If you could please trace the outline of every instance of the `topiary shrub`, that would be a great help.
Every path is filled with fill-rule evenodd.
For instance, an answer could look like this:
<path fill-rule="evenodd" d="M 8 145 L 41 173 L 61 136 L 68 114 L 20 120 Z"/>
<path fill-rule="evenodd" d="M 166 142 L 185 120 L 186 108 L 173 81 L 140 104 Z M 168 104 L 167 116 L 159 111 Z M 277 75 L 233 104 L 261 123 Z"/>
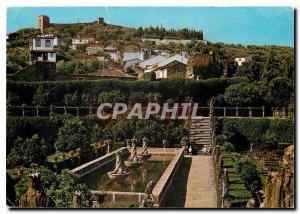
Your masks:
<path fill-rule="evenodd" d="M 253 193 L 253 194 L 257 191 L 261 190 L 262 189 L 262 185 L 259 174 L 254 163 L 250 162 L 252 161 L 248 159 L 239 159 L 241 160 L 236 160 L 235 165 L 236 170 L 240 176 L 244 183 L 247 189 Z"/>
<path fill-rule="evenodd" d="M 223 145 L 225 142 L 225 136 L 223 135 L 217 135 L 216 140 L 216 144 L 219 145 Z"/>
<path fill-rule="evenodd" d="M 228 142 L 226 142 L 222 145 L 225 147 L 225 152 L 226 150 L 229 154 L 230 153 L 235 151 L 235 149 L 234 145 Z"/>

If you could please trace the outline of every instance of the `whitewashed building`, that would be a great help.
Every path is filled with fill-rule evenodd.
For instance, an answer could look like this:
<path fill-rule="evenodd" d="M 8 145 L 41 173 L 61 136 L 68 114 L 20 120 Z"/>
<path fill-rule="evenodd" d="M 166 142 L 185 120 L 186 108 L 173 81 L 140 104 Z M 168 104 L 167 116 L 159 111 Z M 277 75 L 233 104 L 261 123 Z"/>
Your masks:
<path fill-rule="evenodd" d="M 36 61 L 43 62 L 56 62 L 56 54 L 55 47 L 58 46 L 58 38 L 53 36 L 54 35 L 39 35 L 41 36 L 34 37 L 32 40 L 32 44 L 30 48 L 31 57 L 31 61 L 32 63 Z"/>
<path fill-rule="evenodd" d="M 108 46 L 103 49 L 103 51 L 109 54 L 112 61 L 113 60 L 115 62 L 120 62 L 121 60 L 121 53 L 117 47 L 112 45 L 110 46 Z"/>
<path fill-rule="evenodd" d="M 252 60 L 252 56 L 250 55 L 246 56 L 237 57 L 233 60 L 236 62 L 237 62 L 238 66 L 240 66 L 245 62 L 251 62 Z"/>

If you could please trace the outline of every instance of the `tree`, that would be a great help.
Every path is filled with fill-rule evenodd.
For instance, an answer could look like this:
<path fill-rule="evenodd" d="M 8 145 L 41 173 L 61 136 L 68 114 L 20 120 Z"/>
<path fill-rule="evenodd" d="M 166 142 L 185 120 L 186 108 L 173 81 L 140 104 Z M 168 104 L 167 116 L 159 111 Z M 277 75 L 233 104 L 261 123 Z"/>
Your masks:
<path fill-rule="evenodd" d="M 48 147 L 45 143 L 44 139 L 39 139 L 38 134 L 34 134 L 31 138 L 23 139 L 19 137 L 14 141 L 14 144 L 10 153 L 7 158 L 7 161 L 8 165 L 28 165 L 31 163 L 37 163 L 39 164 L 44 162 L 45 154 Z"/>
<path fill-rule="evenodd" d="M 236 160 L 235 165 L 235 167 L 242 180 L 243 180 L 246 187 L 246 188 L 254 194 L 256 191 L 261 190 L 262 186 L 260 178 L 257 170 L 255 164 L 254 164 L 248 159 L 242 159 L 240 160 Z"/>
<path fill-rule="evenodd" d="M 255 62 L 246 62 L 239 66 L 237 67 L 236 72 L 236 76 L 246 77 L 251 81 L 258 81 L 260 77 L 261 69 L 262 69 L 260 64 Z"/>
<path fill-rule="evenodd" d="M 47 105 L 49 102 L 49 93 L 47 89 L 46 91 L 43 85 L 40 85 L 37 90 L 33 97 L 33 99 L 32 103 L 38 105 Z"/>
<path fill-rule="evenodd" d="M 15 185 L 16 197 L 16 198 L 20 198 L 20 196 L 26 193 L 28 189 L 28 175 L 31 173 L 39 173 L 40 179 L 40 183 L 41 187 L 48 197 L 47 191 L 53 184 L 57 179 L 57 173 L 52 171 L 46 167 L 44 166 L 40 166 L 35 170 L 30 169 L 25 171 L 24 171 L 21 177 L 19 182 Z"/>
<path fill-rule="evenodd" d="M 288 105 L 288 104 L 293 102 L 294 91 L 293 82 L 291 79 L 284 77 L 277 77 L 273 79 L 272 79 L 270 83 L 266 85 L 266 92 L 264 98 L 271 106 L 276 107 L 283 107 Z"/>
<path fill-rule="evenodd" d="M 91 142 L 91 134 L 90 132 L 81 119 L 77 117 L 73 118 L 71 118 L 64 121 L 64 125 L 59 129 L 58 134 L 57 140 L 55 144 L 55 149 L 60 152 L 66 152 L 77 149 L 77 148 L 81 148 L 82 151 L 85 152 L 89 149 L 89 146 Z"/>
<path fill-rule="evenodd" d="M 70 208 L 72 204 L 73 193 L 76 191 L 81 191 L 81 203 L 82 207 L 92 207 L 92 197 L 91 193 L 86 184 L 80 184 L 78 179 L 73 175 L 66 169 L 63 170 L 59 173 L 54 172 L 47 168 L 42 166 L 37 168 L 37 169 L 33 171 L 29 170 L 24 172 L 19 182 L 15 186 L 16 194 L 16 198 L 18 198 L 23 194 L 25 194 L 28 188 L 28 174 L 35 172 L 39 173 L 41 184 L 41 188 L 46 194 L 50 198 L 54 201 L 55 207 L 60 208 Z"/>
<path fill-rule="evenodd" d="M 80 184 L 78 179 L 66 169 L 63 169 L 60 174 L 57 174 L 55 181 L 47 191 L 47 194 L 53 198 L 56 205 L 56 207 L 63 208 L 70 208 L 72 204 L 73 193 L 76 191 L 81 191 L 81 203 L 82 207 L 91 207 L 92 203 L 92 195 L 86 184 Z"/>
<path fill-rule="evenodd" d="M 224 95 L 224 100 L 229 104 L 235 106 L 261 106 L 262 99 L 261 99 L 259 87 L 257 84 L 253 83 L 241 82 L 242 83 L 234 84 L 226 88 Z"/>

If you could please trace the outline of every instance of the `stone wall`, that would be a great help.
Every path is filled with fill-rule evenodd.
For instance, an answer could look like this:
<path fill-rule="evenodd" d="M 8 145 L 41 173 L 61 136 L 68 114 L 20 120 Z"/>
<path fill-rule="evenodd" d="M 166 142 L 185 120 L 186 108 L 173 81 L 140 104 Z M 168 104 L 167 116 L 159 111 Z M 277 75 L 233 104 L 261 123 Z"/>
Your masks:
<path fill-rule="evenodd" d="M 184 150 L 180 149 L 178 153 L 176 155 L 172 160 L 154 188 L 153 190 L 153 194 L 155 199 L 155 202 L 154 207 L 162 207 L 166 201 L 168 195 L 172 194 L 173 186 L 173 182 L 179 170 L 178 170 L 182 161 L 184 157 Z"/>
<path fill-rule="evenodd" d="M 116 150 L 101 157 L 89 162 L 82 165 L 70 171 L 70 172 L 80 178 L 89 174 L 102 167 L 105 167 L 115 162 L 116 154 Z M 129 151 L 126 147 L 122 147 L 120 150 L 122 154 L 122 156 L 129 156 L 130 152 Z"/>

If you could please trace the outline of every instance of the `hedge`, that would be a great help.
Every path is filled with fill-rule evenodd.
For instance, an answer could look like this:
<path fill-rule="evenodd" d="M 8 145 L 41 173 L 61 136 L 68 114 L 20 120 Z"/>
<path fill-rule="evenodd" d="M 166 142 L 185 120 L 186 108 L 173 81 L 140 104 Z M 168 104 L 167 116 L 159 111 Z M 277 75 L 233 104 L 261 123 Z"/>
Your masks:
<path fill-rule="evenodd" d="M 187 97 L 193 97 L 195 102 L 200 102 L 204 104 L 212 97 L 224 92 L 229 85 L 235 84 L 246 80 L 243 78 L 228 78 L 224 79 L 218 78 L 205 80 L 177 79 L 157 81 L 137 81 L 107 80 L 86 80 L 66 81 L 23 82 L 7 81 L 7 103 L 11 105 L 22 105 L 23 103 L 32 106 L 34 95 L 42 94 L 45 97 L 46 101 L 45 105 L 64 105 L 65 95 L 77 93 L 81 98 L 83 94 L 88 94 L 92 97 L 98 97 L 100 93 L 114 90 L 118 90 L 125 94 L 127 99 L 133 94 L 137 92 L 142 92 L 146 94 L 153 93 L 160 93 L 162 96 L 162 100 L 166 101 L 170 99 L 178 101 L 185 101 Z M 92 99 L 89 104 L 95 104 Z"/>
<path fill-rule="evenodd" d="M 217 134 L 223 134 L 227 136 L 227 140 L 234 145 L 237 151 L 248 150 L 250 147 L 250 143 L 253 143 L 254 147 L 259 147 L 263 142 L 262 137 L 268 131 L 276 133 L 276 139 L 278 143 L 283 142 L 290 144 L 294 144 L 294 123 L 293 119 L 280 119 L 258 118 L 217 118 L 218 129 L 217 130 Z"/>

